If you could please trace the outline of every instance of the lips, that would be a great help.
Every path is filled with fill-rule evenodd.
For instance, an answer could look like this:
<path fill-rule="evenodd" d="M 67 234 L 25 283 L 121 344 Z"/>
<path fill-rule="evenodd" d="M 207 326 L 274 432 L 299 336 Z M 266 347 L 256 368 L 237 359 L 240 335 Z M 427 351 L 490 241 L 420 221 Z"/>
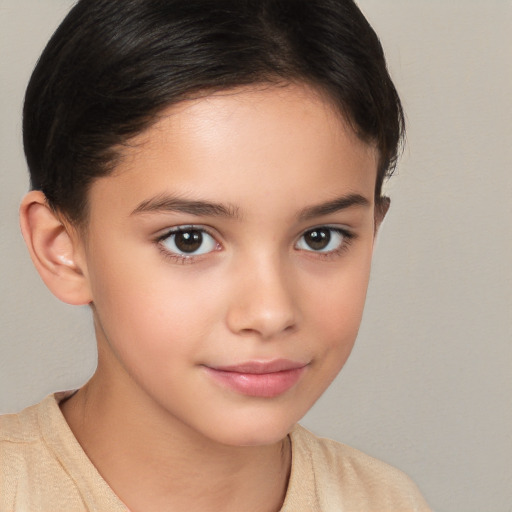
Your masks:
<path fill-rule="evenodd" d="M 304 363 L 282 359 L 270 361 L 250 361 L 239 364 L 226 366 L 204 367 L 206 372 L 215 382 L 223 387 L 244 395 L 265 398 L 272 398 L 285 393 L 298 383 L 308 365 Z"/>

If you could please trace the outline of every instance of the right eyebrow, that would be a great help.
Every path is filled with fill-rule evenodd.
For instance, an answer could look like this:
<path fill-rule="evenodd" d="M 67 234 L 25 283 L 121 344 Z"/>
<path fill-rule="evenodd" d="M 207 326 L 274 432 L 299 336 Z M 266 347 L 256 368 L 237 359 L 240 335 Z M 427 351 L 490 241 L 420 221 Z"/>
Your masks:
<path fill-rule="evenodd" d="M 132 215 L 156 212 L 162 213 L 171 212 L 175 212 L 184 213 L 197 216 L 201 216 L 224 217 L 238 219 L 240 218 L 240 213 L 238 207 L 231 205 L 199 200 L 190 200 L 166 194 L 153 197 L 142 202 L 130 213 Z"/>

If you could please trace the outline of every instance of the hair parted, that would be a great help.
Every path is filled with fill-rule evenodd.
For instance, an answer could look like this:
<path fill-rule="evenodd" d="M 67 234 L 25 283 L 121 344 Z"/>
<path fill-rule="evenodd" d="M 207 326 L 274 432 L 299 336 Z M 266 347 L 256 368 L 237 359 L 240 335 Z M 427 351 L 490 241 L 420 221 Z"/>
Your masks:
<path fill-rule="evenodd" d="M 364 141 L 376 144 L 380 157 L 375 196 L 379 200 L 384 178 L 393 172 L 404 133 L 404 116 L 398 95 L 387 71 L 383 50 L 377 36 L 353 0 L 79 0 L 50 39 L 33 72 L 25 97 L 23 128 L 25 152 L 31 176 L 31 187 L 44 192 L 50 205 L 76 223 L 84 221 L 87 214 L 87 191 L 93 180 L 113 171 L 120 147 L 155 122 L 158 113 L 169 106 L 199 93 L 253 84 L 304 82 L 325 93 Z"/>

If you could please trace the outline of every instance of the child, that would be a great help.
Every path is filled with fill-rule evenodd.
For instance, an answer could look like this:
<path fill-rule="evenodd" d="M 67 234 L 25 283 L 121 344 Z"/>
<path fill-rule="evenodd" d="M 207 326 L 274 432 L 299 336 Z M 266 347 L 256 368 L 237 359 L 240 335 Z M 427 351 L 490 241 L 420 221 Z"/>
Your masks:
<path fill-rule="evenodd" d="M 381 193 L 383 179 L 392 172 L 403 133 L 403 114 L 376 36 L 352 0 L 80 0 L 53 36 L 36 67 L 27 91 L 24 112 L 24 143 L 33 189 L 21 203 L 21 225 L 33 262 L 48 287 L 62 301 L 92 308 L 98 347 L 98 368 L 89 382 L 76 392 L 58 393 L 16 415 L 0 419 L 0 511 L 394 511 L 425 511 L 429 509 L 416 488 L 403 473 L 346 446 L 316 437 L 296 424 L 341 370 L 353 346 L 362 314 L 375 235 L 390 203 Z"/>

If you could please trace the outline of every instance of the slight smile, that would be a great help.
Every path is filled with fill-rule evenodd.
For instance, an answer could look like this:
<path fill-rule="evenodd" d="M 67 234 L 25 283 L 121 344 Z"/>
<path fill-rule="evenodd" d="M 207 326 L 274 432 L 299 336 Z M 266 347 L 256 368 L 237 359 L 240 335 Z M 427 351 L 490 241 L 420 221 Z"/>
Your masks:
<path fill-rule="evenodd" d="M 277 397 L 290 389 L 298 382 L 309 364 L 282 359 L 270 361 L 248 361 L 237 365 L 221 366 L 204 366 L 206 373 L 223 386 L 241 394 L 254 397 L 269 398 Z"/>

